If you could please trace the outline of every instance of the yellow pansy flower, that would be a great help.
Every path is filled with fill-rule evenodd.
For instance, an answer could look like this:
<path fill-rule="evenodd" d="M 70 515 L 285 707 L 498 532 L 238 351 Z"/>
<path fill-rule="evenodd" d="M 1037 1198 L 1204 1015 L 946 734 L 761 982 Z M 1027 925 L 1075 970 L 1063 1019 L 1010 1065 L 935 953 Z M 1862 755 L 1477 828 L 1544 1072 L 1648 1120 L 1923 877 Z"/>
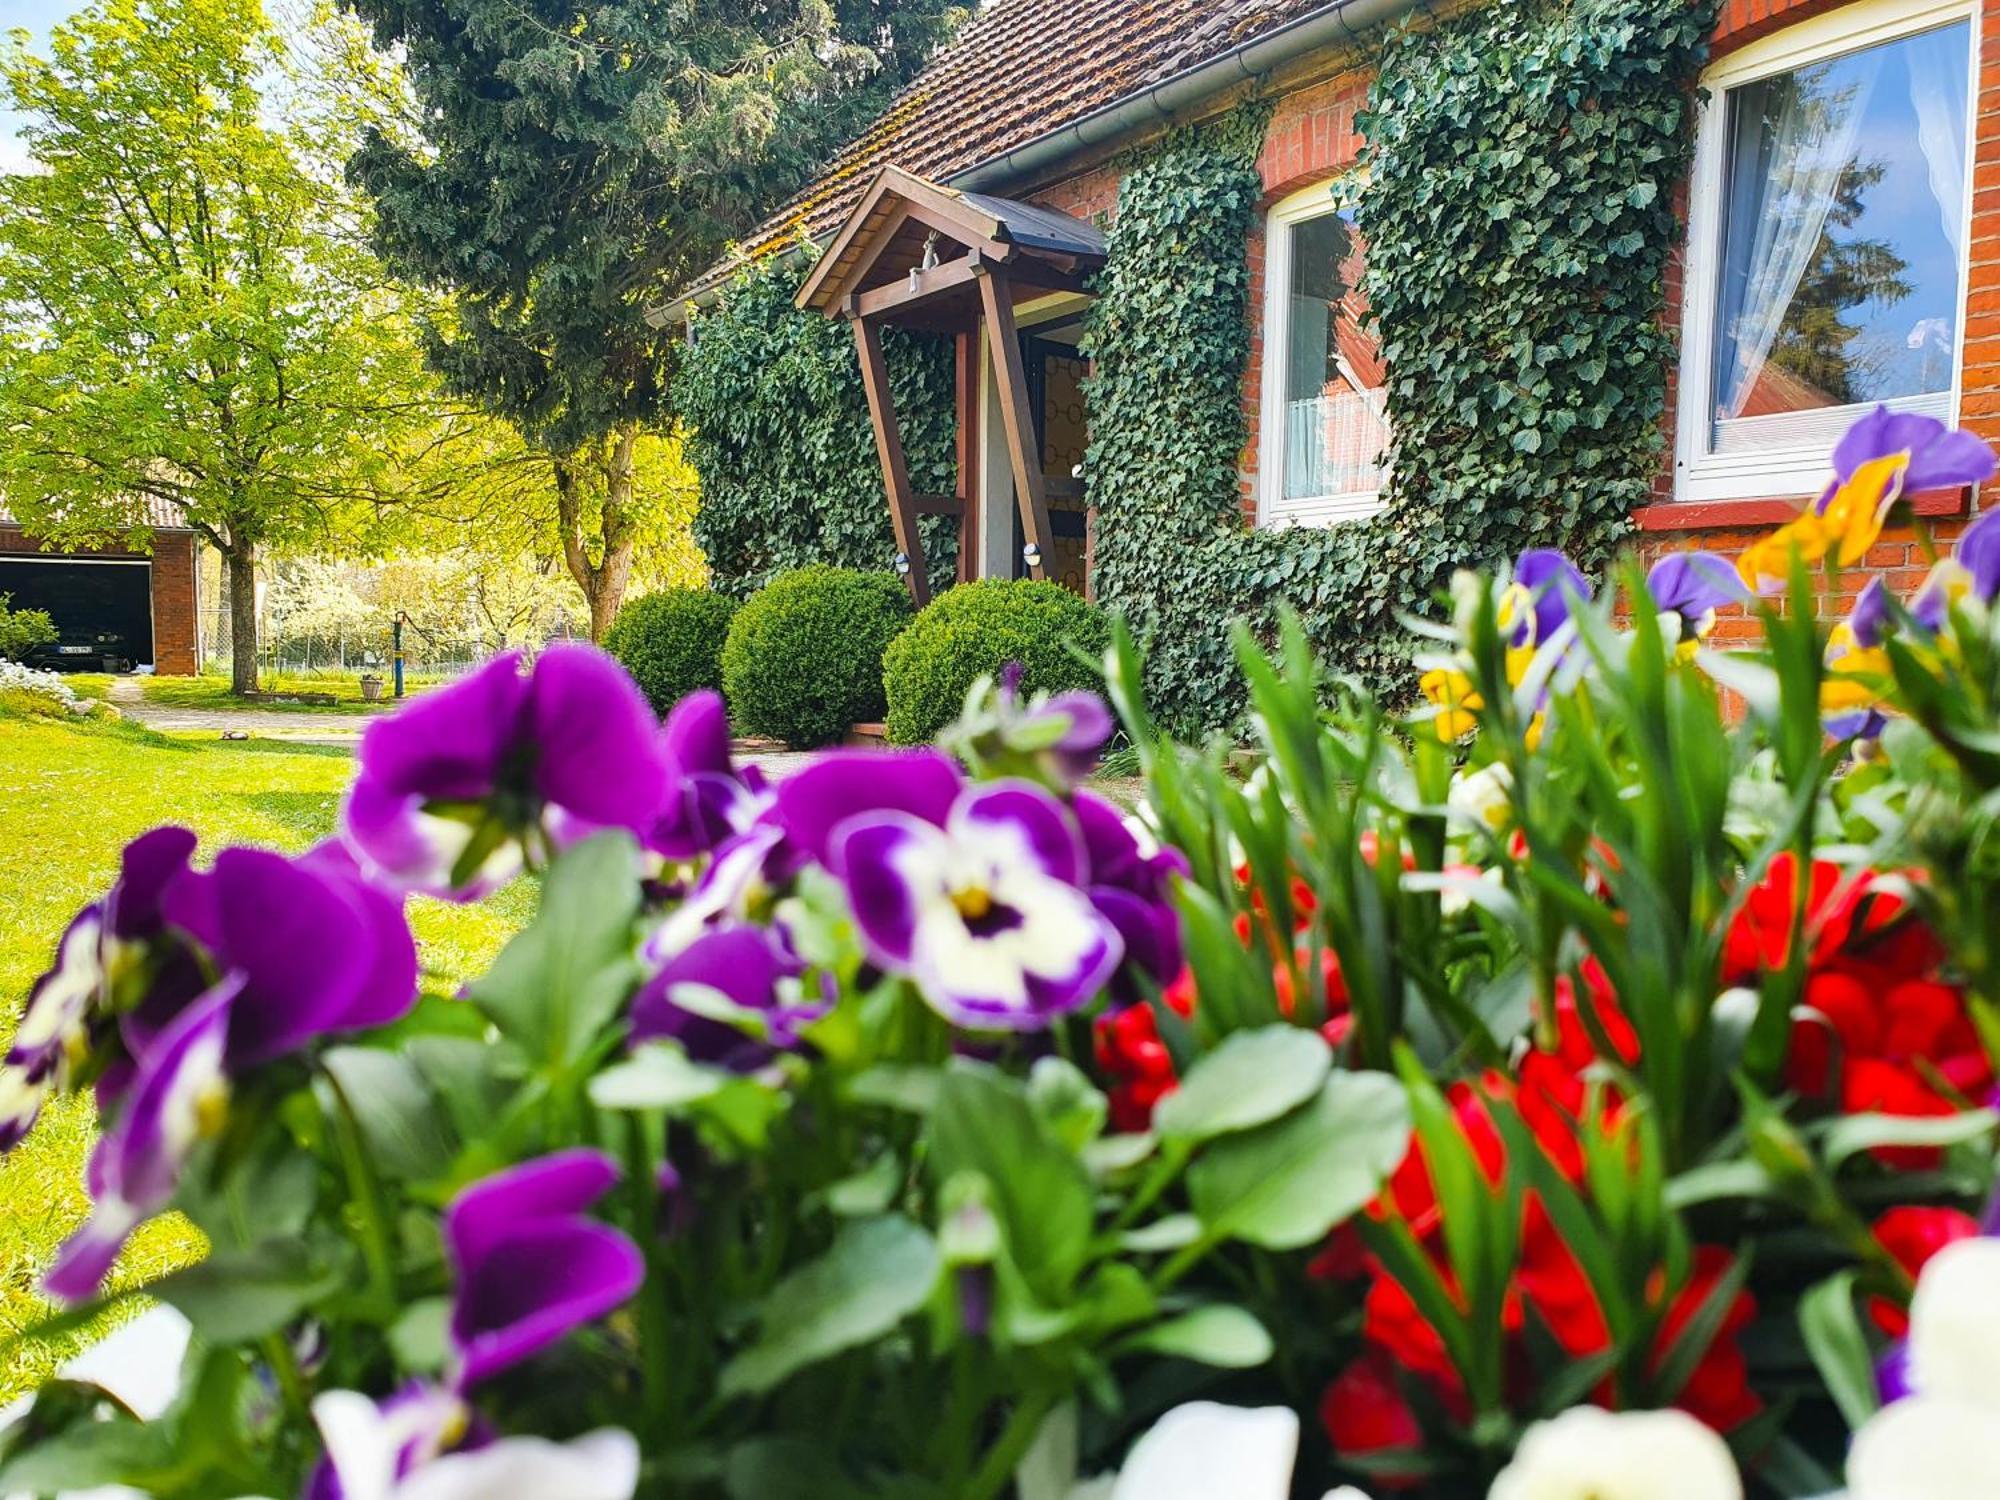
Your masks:
<path fill-rule="evenodd" d="M 1426 698 L 1440 710 L 1431 720 L 1441 741 L 1452 742 L 1478 728 L 1477 712 L 1485 706 L 1468 675 L 1456 668 L 1438 667 L 1425 672 L 1420 679 L 1420 688 Z"/>

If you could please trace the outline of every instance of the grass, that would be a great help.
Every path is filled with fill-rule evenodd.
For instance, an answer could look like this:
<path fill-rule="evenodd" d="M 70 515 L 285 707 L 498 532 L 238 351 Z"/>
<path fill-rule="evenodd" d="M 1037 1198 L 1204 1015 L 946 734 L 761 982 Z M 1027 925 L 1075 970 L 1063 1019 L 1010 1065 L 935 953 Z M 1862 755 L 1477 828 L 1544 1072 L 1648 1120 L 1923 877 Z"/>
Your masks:
<path fill-rule="evenodd" d="M 266 673 L 259 679 L 264 694 L 305 693 L 333 695 L 338 701 L 331 705 L 241 699 L 233 693 L 230 679 L 225 675 L 206 673 L 196 676 L 147 676 L 139 679 L 141 695 L 148 703 L 179 708 L 220 709 L 249 707 L 301 713 L 374 711 L 375 706 L 363 703 L 357 676 L 301 676 Z M 380 707 L 385 710 L 392 705 L 386 698 Z M 384 694 L 390 690 L 385 680 Z"/>
<path fill-rule="evenodd" d="M 183 822 L 201 834 L 204 857 L 230 841 L 297 850 L 332 831 L 338 799 L 352 774 L 351 756 L 339 747 L 295 746 L 272 741 L 229 743 L 175 739 L 112 720 L 60 721 L 0 713 L 0 987 L 0 1044 L 11 1034 L 28 987 L 49 961 L 54 941 L 75 910 L 110 884 L 125 842 L 160 822 Z M 96 1124 L 87 1098 L 55 1100 L 30 1138 L 0 1162 L 0 1343 L 50 1310 L 34 1290 L 61 1239 L 82 1221 L 87 1205 L 81 1174 Z M 426 969 L 445 989 L 482 970 L 508 934 L 528 916 L 534 893 L 525 881 L 483 907 L 414 901 L 411 914 Z M 116 1285 L 141 1284 L 201 1254 L 199 1235 L 170 1215 L 141 1229 L 119 1264 Z M 79 1346 L 79 1340 L 29 1346 L 0 1358 L 0 1402 L 36 1383 Z"/>

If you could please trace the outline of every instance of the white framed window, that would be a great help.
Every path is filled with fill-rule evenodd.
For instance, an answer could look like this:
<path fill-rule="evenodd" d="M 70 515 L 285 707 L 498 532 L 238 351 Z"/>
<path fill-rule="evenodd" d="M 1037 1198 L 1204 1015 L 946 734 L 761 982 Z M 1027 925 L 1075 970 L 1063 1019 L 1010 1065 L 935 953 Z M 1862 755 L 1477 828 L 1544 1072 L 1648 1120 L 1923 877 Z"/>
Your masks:
<path fill-rule="evenodd" d="M 1693 501 L 1808 494 L 1823 484 L 1827 453 L 1852 419 L 1878 404 L 1952 420 L 1956 416 L 1971 207 L 1971 128 L 1978 50 L 1977 17 L 1971 0 L 1862 0 L 1749 45 L 1708 72 L 1691 189 L 1677 425 L 1676 497 Z"/>
<path fill-rule="evenodd" d="M 1272 208 L 1266 224 L 1264 320 L 1257 514 L 1261 525 L 1326 524 L 1369 516 L 1379 509 L 1389 434 L 1382 359 L 1361 285 L 1366 252 L 1349 212 L 1336 206 L 1331 185 L 1324 182 L 1287 197 Z"/>

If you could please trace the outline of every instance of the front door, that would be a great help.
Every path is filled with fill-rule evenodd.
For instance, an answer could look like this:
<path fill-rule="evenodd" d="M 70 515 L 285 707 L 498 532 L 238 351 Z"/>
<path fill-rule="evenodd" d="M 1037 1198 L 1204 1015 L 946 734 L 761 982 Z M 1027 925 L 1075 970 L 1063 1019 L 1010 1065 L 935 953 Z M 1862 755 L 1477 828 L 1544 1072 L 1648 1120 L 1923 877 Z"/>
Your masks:
<path fill-rule="evenodd" d="M 1053 534 L 1053 554 L 1047 561 L 1047 575 L 1078 594 L 1086 594 L 1088 582 L 1088 515 L 1081 470 L 1089 438 L 1083 384 L 1089 365 L 1074 345 L 1027 332 L 1022 337 L 1025 368 Z M 1023 538 L 1017 509 L 1015 515 L 1015 555 L 1019 557 Z"/>

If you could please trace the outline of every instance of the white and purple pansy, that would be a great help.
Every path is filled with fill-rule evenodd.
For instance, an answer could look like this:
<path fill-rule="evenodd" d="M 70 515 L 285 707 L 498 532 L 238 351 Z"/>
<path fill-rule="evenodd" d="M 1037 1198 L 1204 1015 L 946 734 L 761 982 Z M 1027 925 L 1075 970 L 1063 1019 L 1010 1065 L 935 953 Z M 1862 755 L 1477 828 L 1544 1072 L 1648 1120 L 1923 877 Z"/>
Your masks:
<path fill-rule="evenodd" d="M 1038 1029 L 1090 1000 L 1108 981 L 1124 955 L 1119 928 L 1090 900 L 1084 840 L 1067 809 L 1045 789 L 1025 781 L 997 781 L 964 791 L 937 822 L 901 810 L 860 813 L 841 823 L 833 835 L 831 868 L 845 885 L 865 949 L 880 968 L 909 977 L 934 1009 L 958 1026 L 990 1030 Z"/>
<path fill-rule="evenodd" d="M 1163 986 L 1179 972 L 1183 958 L 1180 919 L 1172 903 L 1173 879 L 1189 874 L 1189 863 L 1179 851 L 1160 845 L 1149 829 L 1101 798 L 1078 791 L 1070 804 L 1083 839 L 1090 880 L 1089 894 L 1097 909 L 1119 930 L 1126 959 L 1112 985 L 1116 999 L 1128 1002 L 1142 997 L 1132 981 L 1134 971 Z"/>
<path fill-rule="evenodd" d="M 538 1437 L 501 1437 L 466 1426 L 473 1419 L 455 1393 L 430 1386 L 412 1386 L 379 1404 L 356 1391 L 326 1391 L 314 1399 L 311 1410 L 326 1452 L 306 1492 L 305 1500 L 630 1500 L 640 1475 L 638 1447 L 629 1433 L 609 1428 L 561 1444 Z"/>
<path fill-rule="evenodd" d="M 181 1004 L 204 987 L 198 969 L 182 951 L 151 953 L 163 926 L 159 903 L 169 884 L 186 872 L 196 837 L 185 829 L 166 825 L 133 839 L 122 854 L 120 876 L 104 898 L 79 910 L 59 941 L 54 964 L 33 984 L 8 1051 L 0 1059 L 0 1152 L 11 1148 L 30 1130 L 48 1093 L 69 1086 L 88 1064 L 93 1032 L 107 1021 L 126 978 L 164 980 L 167 968 L 179 971 L 178 995 Z"/>
<path fill-rule="evenodd" d="M 780 1050 L 791 1050 L 800 1043 L 799 1029 L 826 1014 L 830 1006 L 822 1000 L 807 1001 L 801 987 L 802 964 L 784 948 L 775 932 L 747 924 L 710 929 L 665 961 L 632 1001 L 630 1039 L 634 1044 L 663 1039 L 678 1042 L 690 1058 L 741 1072 L 755 1071 Z"/>
<path fill-rule="evenodd" d="M 397 889 L 469 901 L 490 892 L 557 846 L 601 828 L 624 828 L 643 838 L 655 829 L 668 790 L 669 770 L 659 728 L 642 694 L 615 661 L 593 647 L 558 646 L 547 649 L 524 676 L 519 653 L 506 653 L 455 684 L 426 693 L 394 715 L 369 725 L 359 748 L 357 776 L 344 812 L 344 836 L 370 878 Z"/>
<path fill-rule="evenodd" d="M 43 1285 L 50 1298 L 73 1302 L 92 1296 L 100 1287 L 129 1236 L 146 1217 L 168 1206 L 187 1160 L 198 1143 L 219 1128 L 229 1089 L 225 1058 L 232 1006 L 244 987 L 241 975 L 230 975 L 187 1008 L 153 1042 L 141 1061 L 116 1117 L 98 1141 L 88 1165 L 87 1184 L 93 1201 L 90 1217 L 64 1244 Z"/>
<path fill-rule="evenodd" d="M 591 1149 L 572 1149 L 515 1166 L 471 1185 L 449 1204 L 443 1222 L 444 1241 L 457 1278 L 449 1328 L 451 1384 L 462 1391 L 537 1354 L 579 1326 L 602 1317 L 628 1300 L 644 1280 L 644 1259 L 625 1234 L 586 1215 L 621 1177 L 613 1160 Z"/>

